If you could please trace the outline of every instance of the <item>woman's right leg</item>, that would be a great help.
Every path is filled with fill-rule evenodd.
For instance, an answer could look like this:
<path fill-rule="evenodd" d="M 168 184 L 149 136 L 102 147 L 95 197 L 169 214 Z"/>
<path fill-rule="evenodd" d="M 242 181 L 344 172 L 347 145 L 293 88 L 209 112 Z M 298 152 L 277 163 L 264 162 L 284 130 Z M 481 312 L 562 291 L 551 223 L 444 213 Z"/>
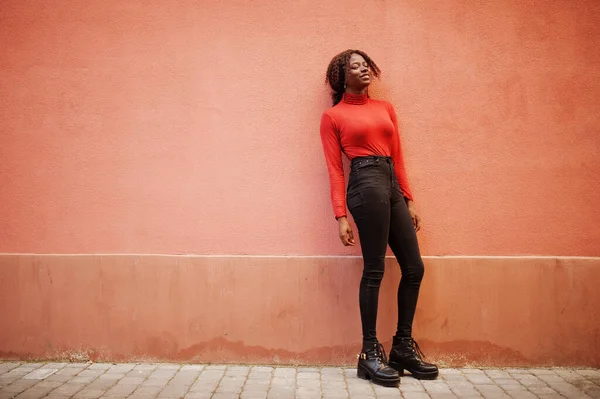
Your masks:
<path fill-rule="evenodd" d="M 376 325 L 377 319 L 379 291 L 385 268 L 385 259 L 389 232 L 390 214 L 389 199 L 362 203 L 351 211 L 358 230 L 364 265 L 359 292 L 359 300 L 363 339 L 363 347 L 371 346 L 377 342 Z"/>
<path fill-rule="evenodd" d="M 388 366 L 384 350 L 377 340 L 376 328 L 379 292 L 380 285 L 384 274 L 385 260 L 389 230 L 390 213 L 389 188 L 385 184 L 385 170 L 377 165 L 352 176 L 349 185 L 348 207 L 357 226 L 360 240 L 364 264 L 359 293 L 359 302 L 362 326 L 363 344 L 357 367 L 357 374 L 359 378 L 370 379 L 376 384 L 395 387 L 399 384 L 400 379 L 397 371 Z"/>

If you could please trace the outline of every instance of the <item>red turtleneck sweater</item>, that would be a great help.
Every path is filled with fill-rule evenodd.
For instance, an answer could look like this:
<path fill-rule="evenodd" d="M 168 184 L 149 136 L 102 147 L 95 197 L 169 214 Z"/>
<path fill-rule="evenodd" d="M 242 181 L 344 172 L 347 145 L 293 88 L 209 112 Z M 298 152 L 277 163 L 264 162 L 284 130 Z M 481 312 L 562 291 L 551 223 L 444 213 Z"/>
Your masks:
<path fill-rule="evenodd" d="M 344 174 L 342 163 L 342 152 L 351 160 L 356 157 L 375 155 L 392 157 L 396 176 L 404 197 L 412 200 L 404 165 L 399 135 L 396 115 L 393 106 L 387 102 L 368 98 L 366 94 L 358 95 L 345 93 L 341 102 L 324 112 L 321 119 L 320 132 L 330 180 L 331 197 L 336 218 L 347 216 Z"/>

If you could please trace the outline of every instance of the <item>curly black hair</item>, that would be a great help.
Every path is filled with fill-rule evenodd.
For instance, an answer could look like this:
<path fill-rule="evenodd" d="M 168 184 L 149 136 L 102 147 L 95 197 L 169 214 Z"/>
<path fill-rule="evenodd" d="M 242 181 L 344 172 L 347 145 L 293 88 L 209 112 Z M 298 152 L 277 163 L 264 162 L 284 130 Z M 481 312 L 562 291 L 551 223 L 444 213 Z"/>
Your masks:
<path fill-rule="evenodd" d="M 334 56 L 328 66 L 326 74 L 326 82 L 331 87 L 332 91 L 331 96 L 332 96 L 333 106 L 340 102 L 345 91 L 345 81 L 346 71 L 349 66 L 348 64 L 352 54 L 356 53 L 363 57 L 367 63 L 373 76 L 379 78 L 381 72 L 379 68 L 376 64 L 367 54 L 360 50 L 355 50 L 349 49 Z"/>

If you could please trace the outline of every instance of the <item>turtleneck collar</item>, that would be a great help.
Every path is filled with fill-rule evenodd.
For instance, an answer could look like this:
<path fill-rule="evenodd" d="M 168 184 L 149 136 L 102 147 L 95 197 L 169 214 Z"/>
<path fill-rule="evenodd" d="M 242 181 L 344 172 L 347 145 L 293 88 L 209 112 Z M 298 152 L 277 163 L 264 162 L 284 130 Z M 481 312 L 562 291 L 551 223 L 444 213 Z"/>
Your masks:
<path fill-rule="evenodd" d="M 354 105 L 359 105 L 366 104 L 368 101 L 368 97 L 366 93 L 362 94 L 358 94 L 344 93 L 342 100 L 343 102 Z"/>

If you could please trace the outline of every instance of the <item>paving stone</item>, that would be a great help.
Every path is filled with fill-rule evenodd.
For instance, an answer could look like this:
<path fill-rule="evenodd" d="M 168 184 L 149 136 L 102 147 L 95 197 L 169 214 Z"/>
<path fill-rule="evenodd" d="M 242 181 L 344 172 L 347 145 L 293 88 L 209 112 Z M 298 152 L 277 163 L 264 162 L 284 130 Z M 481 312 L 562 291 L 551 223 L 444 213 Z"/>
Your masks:
<path fill-rule="evenodd" d="M 426 393 L 413 392 L 409 392 L 409 393 L 404 394 L 404 399 L 430 399 L 431 397 Z"/>
<path fill-rule="evenodd" d="M 295 398 L 295 389 L 290 388 L 278 387 L 272 387 L 268 392 L 267 399 L 291 399 Z"/>
<path fill-rule="evenodd" d="M 298 372 L 296 376 L 296 377 L 298 380 L 303 379 L 314 379 L 319 380 L 320 378 L 320 374 L 317 372 Z"/>
<path fill-rule="evenodd" d="M 158 368 L 152 372 L 148 378 L 162 378 L 170 380 L 176 374 L 178 370 L 174 369 L 164 369 Z"/>
<path fill-rule="evenodd" d="M 37 383 L 38 383 L 38 380 L 27 380 L 19 379 L 2 389 L 3 392 L 7 392 L 17 394 L 22 392 L 31 387 Z"/>
<path fill-rule="evenodd" d="M 189 386 L 172 385 L 168 385 L 158 394 L 157 398 L 180 398 L 186 395 L 189 390 Z"/>
<path fill-rule="evenodd" d="M 140 385 L 143 386 L 163 387 L 167 385 L 169 381 L 169 379 L 165 378 L 148 378 Z"/>
<path fill-rule="evenodd" d="M 77 368 L 84 369 L 90 366 L 93 363 L 87 362 L 75 362 L 71 363 L 67 363 L 66 368 Z"/>
<path fill-rule="evenodd" d="M 31 379 L 40 380 L 44 379 L 57 372 L 58 370 L 59 369 L 51 368 L 41 368 L 34 370 L 29 373 L 22 378 L 25 379 Z"/>
<path fill-rule="evenodd" d="M 107 390 L 99 389 L 92 389 L 84 388 L 76 394 L 73 398 L 76 399 L 94 399 L 99 398 L 105 394 Z"/>
<path fill-rule="evenodd" d="M 137 385 L 123 385 L 117 384 L 108 390 L 104 396 L 124 396 L 126 397 L 133 393 L 138 387 Z"/>
<path fill-rule="evenodd" d="M 594 386 L 587 387 L 582 389 L 586 395 L 587 395 L 592 398 L 596 399 L 600 399 L 600 386 L 596 385 L 592 385 Z"/>
<path fill-rule="evenodd" d="M 296 383 L 297 387 L 320 387 L 322 382 L 318 379 L 311 379 L 305 378 L 307 379 L 298 379 Z"/>
<path fill-rule="evenodd" d="M 539 387 L 535 386 L 531 387 L 527 389 L 536 395 L 554 395 L 558 393 L 548 386 Z"/>
<path fill-rule="evenodd" d="M 411 384 L 403 384 L 402 380 L 399 388 L 401 392 L 425 392 L 425 388 L 421 385 Z"/>
<path fill-rule="evenodd" d="M 39 399 L 47 395 L 49 391 L 49 390 L 40 389 L 34 388 L 29 388 L 17 396 L 16 395 L 16 399 Z"/>
<path fill-rule="evenodd" d="M 146 379 L 145 377 L 130 377 L 126 376 L 121 379 L 118 382 L 119 385 L 139 385 L 143 383 Z"/>
<path fill-rule="evenodd" d="M 234 393 L 239 395 L 241 393 L 242 389 L 242 387 L 234 386 L 223 386 L 219 385 L 215 391 L 215 393 Z"/>
<path fill-rule="evenodd" d="M 298 370 L 298 372 L 317 372 L 317 374 L 320 370 L 318 368 L 312 367 L 299 367 Z"/>
<path fill-rule="evenodd" d="M 208 365 L 204 368 L 207 370 L 224 370 L 228 367 L 224 365 Z"/>
<path fill-rule="evenodd" d="M 264 390 L 267 391 L 270 385 L 273 385 L 273 383 L 269 384 L 269 380 L 260 380 L 252 381 L 248 380 L 243 386 L 244 390 L 251 390 L 260 391 Z M 293 380 L 291 381 L 292 385 L 286 385 L 289 386 L 293 386 L 294 381 Z"/>
<path fill-rule="evenodd" d="M 209 369 L 207 368 L 201 372 L 198 378 L 201 379 L 217 379 L 217 380 L 222 378 L 224 374 L 224 370 L 215 370 Z"/>
<path fill-rule="evenodd" d="M 529 371 L 531 374 L 538 375 L 553 375 L 555 374 L 553 370 L 551 369 L 529 369 Z"/>
<path fill-rule="evenodd" d="M 78 367 L 74 367 L 64 366 L 66 367 L 59 370 L 54 375 L 74 376 L 85 370 L 85 368 Z"/>
<path fill-rule="evenodd" d="M 276 368 L 274 371 L 273 376 L 276 377 L 295 377 L 297 370 L 293 368 Z"/>
<path fill-rule="evenodd" d="M 189 370 L 198 371 L 202 371 L 202 369 L 206 366 L 200 365 L 183 365 L 180 370 L 185 371 L 191 371 Z"/>
<path fill-rule="evenodd" d="M 522 391 L 526 391 L 528 389 L 527 388 L 520 384 L 498 384 L 498 387 L 510 394 Z"/>
<path fill-rule="evenodd" d="M 93 377 L 95 378 L 105 373 L 107 371 L 104 369 L 92 369 L 88 367 L 88 368 L 82 371 L 76 376 L 81 377 Z"/>
<path fill-rule="evenodd" d="M 146 371 L 150 370 L 154 370 L 158 367 L 157 366 L 156 364 L 138 364 L 132 369 L 135 370 L 142 370 Z"/>
<path fill-rule="evenodd" d="M 125 374 L 123 373 L 106 373 L 101 375 L 97 378 L 100 380 L 110 380 L 117 381 L 125 377 Z"/>
<path fill-rule="evenodd" d="M 210 398 L 213 399 L 239 399 L 239 394 L 235 393 L 216 393 Z"/>
<path fill-rule="evenodd" d="M 52 363 L 47 363 L 42 366 L 41 368 L 57 369 L 61 369 L 65 367 L 69 363 L 65 362 L 50 362 Z"/>
<path fill-rule="evenodd" d="M 343 390 L 339 390 L 335 389 L 335 390 L 324 389 L 323 391 L 322 389 L 322 398 L 340 399 L 347 398 L 349 397 L 349 393 L 347 391 Z"/>
<path fill-rule="evenodd" d="M 213 393 L 211 392 L 190 392 L 184 396 L 185 399 L 209 399 L 212 397 Z"/>
<path fill-rule="evenodd" d="M 325 367 L 320 370 L 320 371 L 322 375 L 341 374 L 343 374 L 343 369 L 339 367 Z"/>
<path fill-rule="evenodd" d="M 17 368 L 20 369 L 26 370 L 29 369 L 30 371 L 43 367 L 46 363 L 39 362 L 37 363 L 23 363 Z"/>
<path fill-rule="evenodd" d="M 72 384 L 68 382 L 64 384 L 63 384 L 52 391 L 50 392 L 55 395 L 72 396 L 76 394 L 78 392 L 86 386 L 83 384 Z"/>
<path fill-rule="evenodd" d="M 571 397 L 577 398 L 578 396 L 582 398 L 587 396 L 585 393 L 573 385 L 566 382 L 562 383 L 549 383 L 549 386 L 554 390 L 560 394 L 568 398 Z"/>
<path fill-rule="evenodd" d="M 61 375 L 57 373 L 54 374 L 46 378 L 44 381 L 49 381 L 54 382 L 63 383 L 67 381 L 71 378 L 73 378 L 71 376 L 63 375 Z"/>
<path fill-rule="evenodd" d="M 126 373 L 132 370 L 136 365 L 134 364 L 115 364 L 110 367 L 107 371 L 107 373 Z"/>
<path fill-rule="evenodd" d="M 134 368 L 134 369 L 125 374 L 126 377 L 142 377 L 146 378 L 150 376 L 152 374 L 153 370 L 139 370 Z"/>
<path fill-rule="evenodd" d="M 512 378 L 510 374 L 503 370 L 485 370 L 485 374 L 489 377 L 495 380 L 496 379 L 507 379 Z"/>
<path fill-rule="evenodd" d="M 91 370 L 107 370 L 114 365 L 111 363 L 93 363 L 86 369 Z"/>
<path fill-rule="evenodd" d="M 267 397 L 268 391 L 266 390 L 243 390 L 240 396 L 241 399 L 266 399 Z"/>
<path fill-rule="evenodd" d="M 163 387 L 157 386 L 140 386 L 134 391 L 132 395 L 143 396 L 147 398 L 149 397 L 153 397 L 162 391 Z"/>
<path fill-rule="evenodd" d="M 600 379 L 600 370 L 588 369 L 582 369 L 580 370 L 576 370 L 579 374 L 585 377 L 585 378 L 593 380 Z"/>
<path fill-rule="evenodd" d="M 569 382 L 580 381 L 585 379 L 585 377 L 576 371 L 575 370 L 561 369 L 556 369 L 554 373 L 562 377 L 565 381 Z"/>
<path fill-rule="evenodd" d="M 429 394 L 436 393 L 452 393 L 449 386 L 442 380 L 428 380 L 430 381 L 424 380 L 422 384 L 424 388 Z"/>
<path fill-rule="evenodd" d="M 197 380 L 190 388 L 191 391 L 197 391 L 212 390 L 214 391 L 217 387 L 220 381 L 216 380 Z"/>
<path fill-rule="evenodd" d="M 79 375 L 78 375 L 74 377 L 73 376 L 70 380 L 69 378 L 69 383 L 78 384 L 82 384 L 86 385 L 90 383 L 96 379 L 98 377 L 83 377 Z"/>
<path fill-rule="evenodd" d="M 527 391 L 521 391 L 523 392 L 518 392 L 512 393 L 508 396 L 513 399 L 536 399 L 539 397 L 537 396 L 531 392 Z"/>
<path fill-rule="evenodd" d="M 117 380 L 107 380 L 99 379 L 99 378 L 87 385 L 87 388 L 107 390 L 113 386 L 119 381 Z"/>
<path fill-rule="evenodd" d="M 430 393 L 430 397 L 433 399 L 455 399 L 458 397 L 453 393 Z"/>
<path fill-rule="evenodd" d="M 234 375 L 238 376 L 240 375 L 244 376 L 248 375 L 250 371 L 250 367 L 244 366 L 231 366 L 226 369 L 226 375 Z"/>
<path fill-rule="evenodd" d="M 321 380 L 321 385 L 323 389 L 332 389 L 341 388 L 345 389 L 347 383 L 343 380 L 335 380 L 333 381 L 326 378 L 325 378 Z"/>
<path fill-rule="evenodd" d="M 467 379 L 472 383 L 475 385 L 487 385 L 492 384 L 494 383 L 491 378 L 484 374 L 466 374 Z"/>

